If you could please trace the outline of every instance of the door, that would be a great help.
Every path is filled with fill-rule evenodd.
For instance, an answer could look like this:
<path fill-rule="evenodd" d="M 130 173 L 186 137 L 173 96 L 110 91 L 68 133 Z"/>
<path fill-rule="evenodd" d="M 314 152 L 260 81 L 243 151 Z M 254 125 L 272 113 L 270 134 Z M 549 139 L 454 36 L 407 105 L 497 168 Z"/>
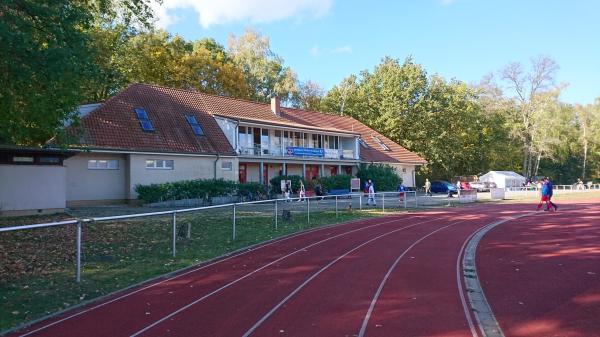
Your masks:
<path fill-rule="evenodd" d="M 245 183 L 247 182 L 246 167 L 248 165 L 244 164 L 239 164 L 239 182 L 241 183 Z"/>

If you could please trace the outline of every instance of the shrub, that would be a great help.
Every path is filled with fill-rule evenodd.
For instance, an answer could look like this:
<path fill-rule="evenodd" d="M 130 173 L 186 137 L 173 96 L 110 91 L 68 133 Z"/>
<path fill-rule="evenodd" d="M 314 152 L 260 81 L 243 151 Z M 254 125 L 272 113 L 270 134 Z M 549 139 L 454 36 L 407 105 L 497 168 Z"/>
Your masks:
<path fill-rule="evenodd" d="M 263 195 L 267 195 L 267 190 L 266 186 L 260 183 L 252 182 L 248 182 L 250 183 L 239 183 L 237 186 L 237 191 L 238 195 L 245 197 L 253 196 L 256 197 L 259 193 Z"/>
<path fill-rule="evenodd" d="M 372 164 L 368 165 L 362 164 L 357 173 L 357 177 L 361 179 L 361 189 L 367 179 L 371 179 L 375 186 L 376 192 L 381 191 L 395 191 L 402 180 L 397 174 L 394 168 L 388 165 L 378 164 Z"/>
<path fill-rule="evenodd" d="M 291 188 L 293 192 L 297 192 L 299 190 L 300 186 L 300 182 L 302 179 L 302 177 L 297 175 L 290 175 L 288 176 L 278 176 L 271 179 L 270 182 L 272 189 L 275 193 L 280 193 L 281 189 L 281 180 L 291 180 Z M 306 187 L 306 181 L 305 183 L 304 181 L 305 185 Z"/>
<path fill-rule="evenodd" d="M 228 181 L 221 179 L 198 179 L 196 180 L 189 180 L 157 184 L 143 185 L 136 185 L 135 190 L 138 194 L 138 199 L 142 200 L 147 203 L 156 202 L 167 200 L 175 200 L 195 198 L 200 198 L 209 199 L 215 197 L 235 194 L 238 183 L 232 181 Z"/>
<path fill-rule="evenodd" d="M 333 189 L 346 189 L 350 190 L 350 181 L 352 177 L 349 175 L 343 175 L 338 175 L 326 177 L 321 177 L 319 180 L 323 188 L 327 192 Z"/>

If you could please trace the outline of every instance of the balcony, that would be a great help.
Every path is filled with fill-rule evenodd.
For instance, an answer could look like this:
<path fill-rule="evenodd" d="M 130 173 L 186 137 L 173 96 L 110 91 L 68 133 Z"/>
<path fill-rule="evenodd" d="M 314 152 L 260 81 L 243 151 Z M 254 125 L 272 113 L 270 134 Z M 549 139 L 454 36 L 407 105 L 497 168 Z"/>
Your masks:
<path fill-rule="evenodd" d="M 280 147 L 275 147 L 255 146 L 253 147 L 241 147 L 238 152 L 241 155 L 249 156 L 270 157 L 304 158 L 315 158 L 336 159 L 353 160 L 358 159 L 353 150 L 331 149 L 315 148 L 293 147 L 286 147 L 286 152 Z"/>

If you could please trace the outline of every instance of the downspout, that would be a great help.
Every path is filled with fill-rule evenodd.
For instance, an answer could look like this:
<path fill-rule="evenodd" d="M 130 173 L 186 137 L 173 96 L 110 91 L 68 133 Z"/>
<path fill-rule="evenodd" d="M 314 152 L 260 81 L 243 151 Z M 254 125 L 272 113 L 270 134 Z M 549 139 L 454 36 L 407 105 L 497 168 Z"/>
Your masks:
<path fill-rule="evenodd" d="M 217 177 L 217 163 L 220 158 L 220 157 L 219 153 L 216 153 L 216 158 L 214 162 L 214 178 L 216 181 Z"/>

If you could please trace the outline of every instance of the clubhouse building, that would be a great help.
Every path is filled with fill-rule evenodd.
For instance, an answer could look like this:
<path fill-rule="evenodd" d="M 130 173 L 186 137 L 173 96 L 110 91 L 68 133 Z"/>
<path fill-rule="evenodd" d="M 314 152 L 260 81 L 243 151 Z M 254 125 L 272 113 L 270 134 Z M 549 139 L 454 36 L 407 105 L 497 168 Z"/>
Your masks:
<path fill-rule="evenodd" d="M 306 179 L 339 174 L 355 174 L 360 163 L 384 163 L 394 167 L 407 186 L 414 186 L 414 176 L 417 166 L 427 163 L 424 159 L 397 144 L 353 118 L 343 116 L 283 107 L 276 97 L 266 104 L 190 91 L 143 84 L 133 84 L 105 102 L 80 106 L 81 123 L 76 127 L 69 127 L 68 132 L 75 140 L 70 148 L 62 149 L 51 146 L 43 150 L 0 146 L 0 212 L 53 209 L 79 205 L 127 202 L 136 198 L 135 185 L 140 184 L 159 183 L 195 179 L 219 178 L 244 182 L 268 183 L 271 178 L 280 175 L 300 175 Z"/>

